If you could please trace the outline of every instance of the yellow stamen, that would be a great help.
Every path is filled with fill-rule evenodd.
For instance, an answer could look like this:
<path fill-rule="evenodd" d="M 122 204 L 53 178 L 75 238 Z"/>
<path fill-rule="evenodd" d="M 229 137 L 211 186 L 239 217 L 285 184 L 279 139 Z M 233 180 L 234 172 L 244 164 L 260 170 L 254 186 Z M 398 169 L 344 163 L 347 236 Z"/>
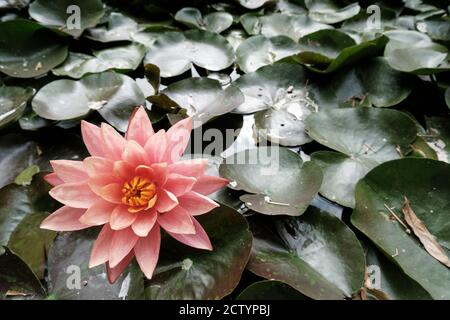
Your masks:
<path fill-rule="evenodd" d="M 144 207 L 153 206 L 156 200 L 156 188 L 155 184 L 144 178 L 137 176 L 132 179 L 124 184 L 122 191 L 123 192 L 122 203 L 123 203 L 132 207 Z"/>

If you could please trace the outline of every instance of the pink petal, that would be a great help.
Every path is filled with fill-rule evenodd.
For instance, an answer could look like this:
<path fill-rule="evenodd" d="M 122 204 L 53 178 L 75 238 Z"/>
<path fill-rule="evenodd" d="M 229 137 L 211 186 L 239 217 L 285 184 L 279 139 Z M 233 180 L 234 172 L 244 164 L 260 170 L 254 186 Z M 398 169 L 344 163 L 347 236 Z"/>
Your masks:
<path fill-rule="evenodd" d="M 178 122 L 168 130 L 167 134 L 168 142 L 168 146 L 166 154 L 166 159 L 171 163 L 178 161 L 181 157 L 185 150 L 189 142 L 190 136 L 192 129 L 192 118 L 189 117 Z"/>
<path fill-rule="evenodd" d="M 100 128 L 94 125 L 83 120 L 81 123 L 81 130 L 84 143 L 87 149 L 92 156 L 104 156 L 105 154 L 103 148 L 103 143 L 104 145 L 103 139 Z"/>
<path fill-rule="evenodd" d="M 180 206 L 187 210 L 189 214 L 194 216 L 204 214 L 219 206 L 216 202 L 205 196 L 192 191 L 188 193 L 179 197 L 178 199 Z"/>
<path fill-rule="evenodd" d="M 108 223 L 110 220 L 111 214 L 114 209 L 116 205 L 112 204 L 101 199 L 100 199 L 90 207 L 80 218 L 80 222 L 81 222 L 87 225 L 94 226 L 102 225 Z"/>
<path fill-rule="evenodd" d="M 167 231 L 170 232 L 180 234 L 195 234 L 195 228 L 193 224 L 192 219 L 187 210 L 184 209 L 179 206 L 170 211 L 159 215 L 157 220 L 159 225 Z"/>
<path fill-rule="evenodd" d="M 87 179 L 88 177 L 82 161 L 60 160 L 52 160 L 50 162 L 53 169 L 60 179 L 67 183 L 74 182 L 80 182 Z"/>
<path fill-rule="evenodd" d="M 159 226 L 156 225 L 151 231 L 146 238 L 140 238 L 135 247 L 134 250 L 136 257 L 137 262 L 147 278 L 151 279 L 154 271 L 156 267 L 158 261 L 160 248 L 161 238 L 160 233 Z"/>
<path fill-rule="evenodd" d="M 123 186 L 121 184 L 117 183 L 112 183 L 103 187 L 100 192 L 101 197 L 107 201 L 117 204 L 122 204 L 122 200 L 123 194 L 122 190 Z"/>
<path fill-rule="evenodd" d="M 89 268 L 95 267 L 108 261 L 109 258 L 110 246 L 114 232 L 110 228 L 109 224 L 105 224 L 98 236 L 93 246 L 89 262 Z"/>
<path fill-rule="evenodd" d="M 92 191 L 96 194 L 101 197 L 102 193 L 102 189 L 106 186 L 110 184 L 117 183 L 117 179 L 114 175 L 110 174 L 101 174 L 93 177 L 89 178 L 88 182 L 87 182 Z"/>
<path fill-rule="evenodd" d="M 51 230 L 56 231 L 72 231 L 81 230 L 89 227 L 89 225 L 84 224 L 79 221 L 80 217 L 84 214 L 86 210 L 82 209 L 72 208 L 67 206 L 63 206 L 43 220 L 40 226 L 43 229 Z"/>
<path fill-rule="evenodd" d="M 112 173 L 113 169 L 114 162 L 112 160 L 100 157 L 88 157 L 83 160 L 84 166 L 88 175 L 91 177 L 94 177 L 98 175 L 109 174 L 109 175 Z"/>
<path fill-rule="evenodd" d="M 126 140 L 111 126 L 105 123 L 101 123 L 101 130 L 104 142 L 104 150 L 107 158 L 114 160 L 120 160 L 125 147 Z"/>
<path fill-rule="evenodd" d="M 164 162 L 167 149 L 168 142 L 165 130 L 162 129 L 152 136 L 150 138 L 145 144 L 144 148 L 148 155 L 150 163 L 157 163 Z"/>
<path fill-rule="evenodd" d="M 169 173 L 177 173 L 186 176 L 197 178 L 203 175 L 208 163 L 208 159 L 192 159 L 186 160 L 176 162 L 169 165 Z"/>
<path fill-rule="evenodd" d="M 120 276 L 122 273 L 130 263 L 134 256 L 134 252 L 132 250 L 124 259 L 113 268 L 111 268 L 109 261 L 106 265 L 106 267 L 107 275 L 109 283 L 113 284 Z"/>
<path fill-rule="evenodd" d="M 155 224 L 157 217 L 158 216 L 156 211 L 151 209 L 151 210 L 144 211 L 139 213 L 137 219 L 136 217 L 136 221 L 132 224 L 132 228 L 136 235 L 140 237 L 146 237 Z"/>
<path fill-rule="evenodd" d="M 166 190 L 163 189 L 158 192 L 157 197 L 157 201 L 155 207 L 155 209 L 159 212 L 166 212 L 171 210 L 177 206 L 178 205 L 178 201 L 175 195 L 174 195 L 170 192 Z"/>
<path fill-rule="evenodd" d="M 208 195 L 215 192 L 219 190 L 228 184 L 229 182 L 228 180 L 220 177 L 214 176 L 209 176 L 205 175 L 198 178 L 196 183 L 192 189 L 192 190 L 204 195 Z"/>
<path fill-rule="evenodd" d="M 195 218 L 192 218 L 195 229 L 195 234 L 179 234 L 168 232 L 172 237 L 181 242 L 187 245 L 195 248 L 208 250 L 212 251 L 212 245 L 207 234 L 203 228 L 198 222 Z"/>
<path fill-rule="evenodd" d="M 98 200 L 98 196 L 93 192 L 86 182 L 79 182 L 75 183 L 65 183 L 57 186 L 51 189 L 49 193 L 53 198 L 62 203 L 68 206 L 75 208 L 88 208 Z"/>
<path fill-rule="evenodd" d="M 120 230 L 128 227 L 133 224 L 133 223 L 136 219 L 138 214 L 137 213 L 133 213 L 128 211 L 128 206 L 122 205 L 117 205 L 111 214 L 110 225 L 113 230 Z"/>
<path fill-rule="evenodd" d="M 168 178 L 165 185 L 164 184 L 164 188 L 172 193 L 177 197 L 182 195 L 190 191 L 196 182 L 197 181 L 195 178 L 189 177 L 174 173 L 168 175 Z"/>
<path fill-rule="evenodd" d="M 126 135 L 126 140 L 134 140 L 142 146 L 144 146 L 149 138 L 154 134 L 154 131 L 150 120 L 143 106 L 135 109 L 130 119 Z"/>
<path fill-rule="evenodd" d="M 153 171 L 153 181 L 157 186 L 162 187 L 166 183 L 168 171 L 168 168 L 166 163 L 155 163 L 157 164 L 153 164 L 149 167 L 151 167 Z"/>
<path fill-rule="evenodd" d="M 143 147 L 133 140 L 127 141 L 124 153 L 123 151 L 122 159 L 127 162 L 134 166 L 149 164 L 147 154 Z"/>
<path fill-rule="evenodd" d="M 135 172 L 134 170 L 135 175 L 145 178 L 151 181 L 155 180 L 154 179 L 155 174 L 153 169 L 150 167 L 143 165 L 141 165 L 136 167 Z"/>
<path fill-rule="evenodd" d="M 64 181 L 60 179 L 56 173 L 52 173 L 45 175 L 43 178 L 46 182 L 53 186 L 57 186 L 57 185 L 65 183 L 64 182 Z"/>
<path fill-rule="evenodd" d="M 117 231 L 113 231 L 113 233 L 110 250 L 109 262 L 109 266 L 112 268 L 116 267 L 128 254 L 132 250 L 136 243 L 139 238 L 137 235 L 135 235 L 131 228 L 127 228 Z"/>
<path fill-rule="evenodd" d="M 129 163 L 121 160 L 120 161 L 116 161 L 114 164 L 114 174 L 119 178 L 124 181 L 128 181 L 134 177 L 134 173 L 135 167 Z"/>

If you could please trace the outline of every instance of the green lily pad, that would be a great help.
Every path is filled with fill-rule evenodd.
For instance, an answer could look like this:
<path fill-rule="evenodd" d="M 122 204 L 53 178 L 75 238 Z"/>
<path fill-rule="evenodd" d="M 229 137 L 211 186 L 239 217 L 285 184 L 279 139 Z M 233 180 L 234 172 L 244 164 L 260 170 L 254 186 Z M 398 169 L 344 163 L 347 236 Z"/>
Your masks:
<path fill-rule="evenodd" d="M 233 48 L 236 51 L 240 44 L 246 40 L 247 36 L 247 35 L 245 32 L 245 31 L 238 29 L 234 29 L 232 30 L 231 30 L 224 35 L 226 39 Z"/>
<path fill-rule="evenodd" d="M 448 61 L 448 50 L 445 46 L 435 43 L 426 35 L 416 31 L 400 30 L 384 32 L 390 39 L 385 49 L 384 55 L 392 68 L 404 72 L 408 72 L 418 74 L 429 74 L 446 71 L 450 70 L 450 64 Z"/>
<path fill-rule="evenodd" d="M 36 23 L 26 20 L 19 19 L 0 23 L 0 71 L 12 77 L 21 78 L 32 78 L 46 73 L 64 61 L 67 55 L 67 45 L 59 38 L 57 34 L 47 29 Z M 34 40 L 39 38 L 39 42 Z"/>
<path fill-rule="evenodd" d="M 256 9 L 273 0 L 238 0 L 240 4 L 244 7 L 248 9 Z"/>
<path fill-rule="evenodd" d="M 32 18 L 43 25 L 60 30 L 75 37 L 79 37 L 85 29 L 96 25 L 104 14 L 104 8 L 103 3 L 99 0 L 60 0 L 51 2 L 43 0 L 35 0 L 29 7 L 29 13 Z"/>
<path fill-rule="evenodd" d="M 33 110 L 40 116 L 46 119 L 55 120 L 63 120 L 76 119 L 85 116 L 95 109 L 112 125 L 121 131 L 125 131 L 127 127 L 129 118 L 135 107 L 145 103 L 145 97 L 133 79 L 127 76 L 110 72 L 87 75 L 79 81 L 69 80 L 56 80 L 43 87 L 35 96 L 32 102 Z"/>
<path fill-rule="evenodd" d="M 331 0 L 314 1 L 312 0 L 305 0 L 305 4 L 309 11 L 309 17 L 317 22 L 333 24 L 336 23 L 341 22 L 354 16 L 358 14 L 361 9 L 358 3 L 353 3 L 349 5 L 341 8 L 337 1 Z"/>
<path fill-rule="evenodd" d="M 445 100 L 448 107 L 450 108 L 450 87 L 446 89 L 445 94 Z"/>
<path fill-rule="evenodd" d="M 351 18 L 344 21 L 342 25 L 342 30 L 348 31 L 352 31 L 362 35 L 362 36 L 366 36 L 371 33 L 380 32 L 386 30 L 393 29 L 397 20 L 397 16 L 395 11 L 388 7 L 380 7 L 379 5 L 380 10 L 379 11 L 380 15 L 376 14 L 378 8 L 369 6 L 366 10 L 362 10 L 356 15 Z M 377 17 L 380 20 L 376 20 Z"/>
<path fill-rule="evenodd" d="M 0 0 L 0 8 L 5 9 L 20 9 L 24 8 L 28 6 L 30 2 L 30 0 Z"/>
<path fill-rule="evenodd" d="M 24 112 L 28 101 L 34 94 L 34 89 L 29 87 L 27 88 L 8 86 L 1 85 L 0 88 L 0 128 L 10 123 L 14 122 L 20 118 Z"/>
<path fill-rule="evenodd" d="M 0 295 L 3 301 L 6 297 L 24 299 L 42 299 L 46 294 L 42 285 L 36 276 L 23 260 L 7 248 L 5 250 L 0 256 Z"/>
<path fill-rule="evenodd" d="M 263 66 L 271 64 L 281 59 L 294 54 L 300 50 L 299 46 L 295 41 L 288 37 L 284 36 L 277 36 L 270 38 L 268 38 L 262 35 L 257 35 L 247 39 L 241 43 L 236 52 L 236 60 L 241 70 L 247 73 L 256 71 L 258 69 Z"/>
<path fill-rule="evenodd" d="M 132 41 L 142 44 L 147 48 L 150 48 L 153 44 L 159 37 L 167 32 L 175 31 L 179 30 L 173 26 L 165 25 L 150 25 L 148 26 L 143 26 L 138 29 L 130 34 Z"/>
<path fill-rule="evenodd" d="M 250 285 L 242 291 L 239 295 L 236 300 L 306 300 L 307 298 L 299 292 L 283 282 L 271 280 L 265 280 L 256 282 Z"/>
<path fill-rule="evenodd" d="M 139 31 L 139 26 L 137 22 L 131 18 L 119 12 L 113 12 L 109 14 L 106 25 L 88 29 L 86 33 L 86 37 L 93 40 L 101 42 L 130 41 L 132 40 L 132 34 Z"/>
<path fill-rule="evenodd" d="M 195 28 L 212 32 L 216 33 L 220 33 L 224 31 L 230 27 L 233 23 L 233 19 L 232 15 L 226 12 L 214 12 L 207 14 L 203 17 L 199 9 L 190 7 L 185 7 L 180 10 L 176 13 L 174 17 L 176 21 L 182 23 L 191 28 Z"/>
<path fill-rule="evenodd" d="M 48 215 L 44 213 L 31 213 L 22 220 L 11 235 L 8 243 L 8 247 L 21 257 L 33 271 L 40 280 L 44 278 L 45 265 L 47 253 L 56 235 L 56 232 L 40 229 L 40 224 Z"/>
<path fill-rule="evenodd" d="M 186 246 L 169 237 L 163 239 L 158 266 L 151 280 L 146 281 L 146 298 L 152 300 L 213 299 L 220 299 L 230 294 L 237 285 L 248 261 L 252 244 L 252 237 L 245 218 L 235 210 L 228 207 L 222 206 L 198 218 L 199 222 L 209 236 L 213 247 L 212 251 L 193 249 Z"/>
<path fill-rule="evenodd" d="M 223 89 L 219 81 L 207 78 L 188 78 L 172 84 L 165 89 L 158 95 L 148 97 L 149 101 L 158 106 L 165 107 L 168 99 L 177 105 L 178 107 L 183 109 L 181 113 L 193 117 L 194 123 L 194 127 L 197 127 L 213 118 L 231 111 L 240 105 L 244 101 L 244 97 L 241 91 L 236 86 L 230 86 L 225 89 Z"/>
<path fill-rule="evenodd" d="M 448 118 L 434 117 L 426 117 L 427 134 L 424 138 L 426 141 L 433 149 L 436 153 L 439 160 L 450 163 L 450 122 Z"/>
<path fill-rule="evenodd" d="M 89 73 L 100 73 L 111 69 L 124 70 L 135 70 L 140 64 L 145 56 L 146 50 L 144 46 L 139 44 L 131 44 L 131 45 L 115 47 L 94 52 L 94 56 L 78 53 L 71 53 L 63 64 L 52 70 L 53 73 L 58 76 L 67 76 L 78 79 Z"/>
<path fill-rule="evenodd" d="M 365 262 L 364 252 L 358 240 L 352 231 L 341 221 L 336 216 L 324 211 L 312 207 L 301 217 L 293 217 L 275 218 L 263 220 L 256 216 L 250 219 L 250 224 L 254 237 L 252 251 L 249 263 L 247 267 L 251 272 L 268 279 L 284 282 L 308 297 L 315 299 L 342 299 L 349 297 L 364 284 Z"/>
<path fill-rule="evenodd" d="M 142 273 L 136 263 L 132 263 L 123 273 L 114 284 L 110 284 L 107 279 L 104 265 L 92 268 L 88 268 L 88 262 L 90 257 L 91 249 L 98 234 L 98 228 L 89 229 L 70 233 L 63 233 L 58 236 L 54 242 L 48 254 L 48 275 L 49 291 L 56 299 L 71 300 L 93 300 L 144 299 L 144 278 Z"/>
<path fill-rule="evenodd" d="M 260 17 L 262 16 L 262 12 L 249 12 L 240 16 L 239 20 L 244 30 L 250 35 L 258 35 L 261 31 L 261 26 Z"/>
<path fill-rule="evenodd" d="M 417 282 L 430 293 L 434 299 L 448 299 L 450 295 L 450 269 L 445 266 L 431 256 L 422 246 L 415 236 L 407 233 L 402 225 L 392 218 L 387 206 L 402 218 L 401 209 L 406 196 L 412 208 L 417 216 L 443 247 L 450 249 L 450 240 L 449 236 L 450 190 L 448 182 L 450 178 L 450 165 L 440 161 L 415 158 L 405 158 L 384 163 L 371 171 L 358 184 L 356 188 L 356 206 L 351 218 L 352 224 L 362 232 L 381 249 L 386 256 L 397 264 L 406 274 Z"/>
<path fill-rule="evenodd" d="M 416 25 L 416 29 L 429 35 L 431 39 L 438 41 L 450 41 L 450 19 L 447 17 L 435 17 L 437 18 L 432 18 L 417 22 Z"/>
<path fill-rule="evenodd" d="M 228 67 L 234 62 L 234 50 L 224 37 L 208 31 L 200 30 L 191 30 L 184 32 L 168 32 L 157 39 L 149 50 L 144 60 L 144 64 L 155 64 L 161 69 L 161 77 L 171 77 L 179 75 L 190 69 L 192 64 L 206 69 L 212 71 L 218 71 Z"/>
<path fill-rule="evenodd" d="M 240 197 L 247 207 L 262 214 L 273 215 L 287 215 L 298 216 L 304 213 L 319 189 L 322 182 L 322 174 L 320 168 L 312 162 L 305 162 L 295 153 L 285 148 L 271 147 L 259 147 L 254 149 L 244 150 L 226 158 L 219 168 L 220 175 L 230 180 L 230 188 L 237 190 L 243 190 L 248 193 Z"/>

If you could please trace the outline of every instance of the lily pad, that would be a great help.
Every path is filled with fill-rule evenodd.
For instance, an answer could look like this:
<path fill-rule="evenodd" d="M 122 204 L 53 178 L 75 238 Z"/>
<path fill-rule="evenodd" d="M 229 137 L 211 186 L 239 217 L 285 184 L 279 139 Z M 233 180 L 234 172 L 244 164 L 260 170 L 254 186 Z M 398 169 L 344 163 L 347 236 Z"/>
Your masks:
<path fill-rule="evenodd" d="M 305 4 L 309 11 L 309 17 L 314 20 L 323 23 L 333 24 L 336 23 L 341 22 L 354 16 L 358 14 L 361 9 L 358 3 L 353 3 L 348 5 L 344 7 L 339 7 L 338 1 L 330 0 L 315 1 L 311 0 L 305 0 Z"/>
<path fill-rule="evenodd" d="M 224 31 L 230 27 L 233 23 L 233 19 L 232 15 L 226 12 L 214 12 L 207 14 L 203 17 L 199 9 L 190 7 L 185 7 L 178 11 L 175 15 L 175 20 L 179 22 L 184 24 L 189 27 L 194 28 L 205 30 L 216 33 L 220 33 Z"/>
<path fill-rule="evenodd" d="M 244 7 L 248 9 L 256 9 L 273 0 L 238 0 L 240 4 Z"/>
<path fill-rule="evenodd" d="M 229 187 L 236 190 L 243 190 L 248 193 L 240 197 L 247 207 L 262 214 L 271 215 L 287 215 L 298 216 L 303 214 L 318 191 L 322 182 L 322 174 L 320 168 L 312 162 L 305 162 L 295 153 L 285 148 L 271 147 L 259 147 L 254 149 L 242 151 L 226 158 L 219 168 L 220 175 L 231 181 Z"/>
<path fill-rule="evenodd" d="M 94 52 L 94 56 L 78 53 L 70 53 L 67 59 L 63 64 L 52 70 L 53 73 L 58 76 L 67 76 L 78 79 L 89 73 L 100 73 L 111 69 L 124 70 L 135 70 L 140 64 L 145 56 L 146 50 L 144 46 L 139 44 L 131 44 L 131 45 L 115 47 Z"/>
<path fill-rule="evenodd" d="M 448 107 L 450 108 L 450 87 L 446 89 L 445 94 L 445 100 Z"/>
<path fill-rule="evenodd" d="M 237 285 L 248 261 L 252 244 L 252 236 L 249 230 L 248 225 L 244 217 L 236 211 L 226 206 L 222 206 L 205 215 L 199 217 L 199 222 L 204 228 L 212 243 L 213 251 L 208 251 L 189 248 L 168 237 L 163 239 L 159 262 L 152 279 L 146 282 L 146 298 L 151 300 L 186 299 L 220 299 L 230 294 Z"/>
<path fill-rule="evenodd" d="M 299 292 L 283 282 L 271 280 L 266 280 L 252 283 L 240 293 L 236 300 L 307 300 L 307 298 Z"/>
<path fill-rule="evenodd" d="M 295 41 L 288 37 L 284 36 L 277 36 L 270 38 L 268 38 L 262 35 L 254 36 L 247 39 L 241 43 L 236 52 L 236 60 L 241 70 L 247 73 L 256 71 L 258 69 L 263 66 L 271 64 L 281 59 L 294 54 L 300 50 L 299 46 Z"/>
<path fill-rule="evenodd" d="M 191 30 L 184 32 L 168 32 L 157 39 L 149 50 L 144 60 L 144 64 L 155 64 L 161 69 L 161 77 L 171 77 L 179 75 L 190 69 L 192 64 L 206 69 L 212 71 L 218 71 L 228 67 L 234 62 L 234 50 L 224 37 L 208 31 L 200 30 Z"/>
<path fill-rule="evenodd" d="M 230 112 L 243 103 L 244 97 L 240 90 L 234 86 L 230 86 L 225 89 L 223 89 L 219 81 L 207 78 L 190 78 L 171 84 L 158 95 L 151 96 L 147 99 L 154 104 L 161 107 L 167 106 L 166 101 L 168 99 L 175 103 L 178 107 L 183 109 L 181 113 L 193 117 L 194 123 L 194 127 L 197 127 L 217 116 Z"/>
<path fill-rule="evenodd" d="M 173 26 L 165 25 L 150 25 L 143 27 L 145 26 L 140 27 L 137 31 L 132 32 L 130 35 L 132 41 L 142 44 L 147 48 L 150 48 L 157 39 L 161 36 L 167 32 L 175 31 L 179 30 Z"/>
<path fill-rule="evenodd" d="M 450 19 L 447 17 L 440 18 L 432 18 L 417 22 L 416 25 L 417 30 L 424 32 L 429 35 L 431 39 L 438 41 L 450 41 Z"/>
<path fill-rule="evenodd" d="M 101 42 L 128 41 L 132 41 L 132 34 L 139 31 L 139 26 L 137 22 L 131 18 L 119 12 L 113 12 L 109 14 L 109 15 L 105 26 L 98 26 L 87 30 L 86 37 L 93 40 Z"/>
<path fill-rule="evenodd" d="M 26 88 L 9 86 L 4 86 L 0 86 L 0 128 L 10 123 L 14 122 L 20 118 L 24 112 L 28 101 L 33 95 L 35 91 L 31 87 Z"/>
<path fill-rule="evenodd" d="M 41 299 L 45 297 L 46 293 L 42 285 L 39 281 L 36 276 L 23 260 L 7 248 L 5 250 L 0 256 L 0 295 L 2 299 L 8 298 L 31 299 Z"/>
<path fill-rule="evenodd" d="M 48 255 L 49 291 L 56 299 L 73 300 L 91 300 L 144 299 L 144 279 L 142 273 L 135 264 L 131 264 L 113 285 L 108 282 L 104 265 L 92 268 L 88 268 L 88 263 L 92 247 L 99 231 L 95 228 L 69 233 L 63 233 L 58 236 L 52 246 Z"/>
<path fill-rule="evenodd" d="M 67 45 L 60 39 L 56 33 L 36 23 L 26 20 L 19 19 L 0 23 L 0 71 L 12 77 L 21 78 L 32 78 L 46 73 L 64 61 L 67 55 Z M 34 40 L 39 38 L 39 42 Z"/>
<path fill-rule="evenodd" d="M 448 182 L 450 178 L 450 165 L 436 160 L 413 158 L 405 158 L 384 163 L 371 171 L 358 184 L 356 188 L 356 207 L 351 217 L 352 224 L 362 232 L 381 249 L 386 256 L 397 264 L 406 274 L 417 282 L 430 293 L 434 299 L 448 299 L 450 295 L 450 270 L 430 255 L 413 235 L 407 233 L 403 226 L 394 219 L 390 211 L 396 212 L 397 216 L 401 217 L 401 210 L 405 197 L 409 200 L 412 208 L 417 216 L 443 247 L 450 249 L 449 227 L 450 190 Z"/>
<path fill-rule="evenodd" d="M 354 234 L 345 224 L 332 214 L 311 207 L 304 215 L 298 218 L 294 217 L 274 218 L 264 221 L 257 216 L 250 219 L 250 224 L 254 237 L 251 257 L 247 268 L 254 273 L 265 278 L 284 282 L 308 297 L 315 299 L 343 299 L 350 296 L 362 286 L 364 281 L 365 265 L 364 253 L 358 240 Z"/>
<path fill-rule="evenodd" d="M 103 3 L 99 0 L 60 0 L 56 1 L 36 0 L 29 7 L 29 13 L 32 18 L 43 25 L 60 30 L 75 37 L 79 37 L 85 29 L 96 25 L 104 14 L 104 8 Z"/>
<path fill-rule="evenodd" d="M 92 111 L 97 110 L 108 122 L 121 131 L 125 131 L 127 127 L 129 118 L 135 107 L 144 104 L 145 98 L 142 92 L 136 84 L 134 80 L 127 76 L 110 72 L 87 75 L 79 81 L 69 80 L 56 80 L 43 87 L 35 96 L 32 102 L 33 110 L 41 117 L 52 120 L 66 120 L 84 117 Z"/>

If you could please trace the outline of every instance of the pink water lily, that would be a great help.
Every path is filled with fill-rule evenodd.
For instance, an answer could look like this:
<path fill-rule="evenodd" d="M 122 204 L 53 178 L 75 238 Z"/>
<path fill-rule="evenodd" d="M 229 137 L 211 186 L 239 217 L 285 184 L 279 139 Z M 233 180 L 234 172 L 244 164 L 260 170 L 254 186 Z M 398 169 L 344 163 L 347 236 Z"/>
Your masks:
<path fill-rule="evenodd" d="M 54 172 L 46 176 L 46 181 L 53 185 L 49 195 L 65 205 L 43 220 L 41 228 L 57 231 L 73 231 L 95 226 L 104 225 L 93 247 L 89 263 L 89 268 L 105 264 L 109 281 L 114 283 L 134 257 L 147 278 L 151 278 L 158 261 L 161 240 L 160 227 L 177 240 L 189 246 L 200 249 L 213 250 L 208 236 L 195 217 L 206 213 L 219 205 L 206 196 L 227 185 L 228 181 L 219 177 L 204 175 L 208 160 L 202 159 L 180 160 L 189 140 L 192 124 L 191 118 L 178 122 L 167 131 L 161 130 L 155 133 L 144 107 L 139 107 L 132 115 L 125 138 L 109 125 L 104 123 L 99 127 L 83 121 L 81 127 L 84 142 L 91 156 L 82 161 L 56 160 L 51 162 Z"/>

